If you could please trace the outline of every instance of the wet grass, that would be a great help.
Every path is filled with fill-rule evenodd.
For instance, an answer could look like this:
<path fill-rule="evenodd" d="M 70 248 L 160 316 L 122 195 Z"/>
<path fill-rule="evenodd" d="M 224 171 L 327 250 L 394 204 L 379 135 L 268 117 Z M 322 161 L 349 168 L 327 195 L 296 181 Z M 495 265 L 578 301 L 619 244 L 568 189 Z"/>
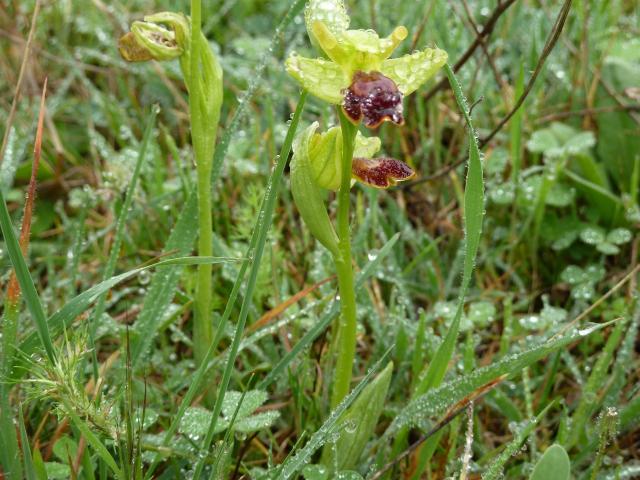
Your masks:
<path fill-rule="evenodd" d="M 305 228 L 291 197 L 287 164 L 294 132 L 321 118 L 322 129 L 338 122 L 331 108 L 303 94 L 284 71 L 283 60 L 291 51 L 312 55 L 301 14 L 303 2 L 203 1 L 203 29 L 224 69 L 224 100 L 213 168 L 212 252 L 196 261 L 197 183 L 190 138 L 188 101 L 177 63 L 126 64 L 117 53 L 117 39 L 143 14 L 174 8 L 173 2 L 135 0 L 130 2 L 42 2 L 29 42 L 35 1 L 9 2 L 0 6 L 0 116 L 6 140 L 0 162 L 0 189 L 7 211 L 1 211 L 0 286 L 2 293 L 2 381 L 0 385 L 0 468 L 6 478 L 191 478 L 295 478 L 323 478 L 321 457 L 337 459 L 345 443 L 363 445 L 349 469 L 367 478 L 540 478 L 548 461 L 561 473 L 566 450 L 574 478 L 635 478 L 640 470 L 637 438 L 640 419 L 637 297 L 640 154 L 638 11 L 632 1 L 514 2 L 348 2 L 355 27 L 373 27 L 384 35 L 401 23 L 411 32 L 401 54 L 431 44 L 447 50 L 460 87 L 444 73 L 406 100 L 404 128 L 385 124 L 378 130 L 385 154 L 404 160 L 419 172 L 415 181 L 387 191 L 354 187 L 351 195 L 358 330 L 352 394 L 331 413 L 330 326 L 339 314 L 332 258 Z M 212 265 L 213 341 L 202 365 L 195 362 L 192 334 L 199 265 Z M 382 404 L 377 424 L 354 428 L 353 406 L 364 409 L 362 398 Z M 36 197 L 28 193 L 41 110 L 43 125 Z M 19 227 L 27 205 L 33 205 L 29 248 L 21 250 Z M 387 396 L 376 400 L 373 386 L 393 361 Z M 564 6 L 570 8 L 557 38 L 550 44 Z M 467 121 L 472 121 L 482 152 L 475 152 Z M 22 297 L 9 289 L 14 268 Z M 40 108 L 44 78 L 48 79 L 45 111 Z M 27 41 L 30 47 L 23 75 L 19 75 Z M 493 30 L 475 42 L 485 24 Z M 467 120 L 463 95 L 473 107 Z M 21 91 L 11 115 L 16 86 Z M 337 198 L 327 197 L 333 213 Z M 355 432 L 374 432 L 361 440 Z"/>

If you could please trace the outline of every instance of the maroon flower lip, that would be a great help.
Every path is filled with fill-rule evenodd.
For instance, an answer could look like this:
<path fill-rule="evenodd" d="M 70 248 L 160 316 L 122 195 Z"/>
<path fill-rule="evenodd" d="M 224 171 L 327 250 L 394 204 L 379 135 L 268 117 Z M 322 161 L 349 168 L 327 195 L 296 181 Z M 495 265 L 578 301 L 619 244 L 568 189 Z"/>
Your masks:
<path fill-rule="evenodd" d="M 357 178 L 361 182 L 374 187 L 384 189 L 394 185 L 398 182 L 408 180 L 415 176 L 415 171 L 403 162 L 389 157 L 380 157 L 375 159 L 359 158 L 354 158 L 352 165 L 352 175 Z"/>
<path fill-rule="evenodd" d="M 355 123 L 363 121 L 366 127 L 375 128 L 385 121 L 389 120 L 398 125 L 404 124 L 402 100 L 403 96 L 394 81 L 380 73 L 375 71 L 368 73 L 359 71 L 354 74 L 353 82 L 346 90 L 342 107 L 346 115 Z"/>

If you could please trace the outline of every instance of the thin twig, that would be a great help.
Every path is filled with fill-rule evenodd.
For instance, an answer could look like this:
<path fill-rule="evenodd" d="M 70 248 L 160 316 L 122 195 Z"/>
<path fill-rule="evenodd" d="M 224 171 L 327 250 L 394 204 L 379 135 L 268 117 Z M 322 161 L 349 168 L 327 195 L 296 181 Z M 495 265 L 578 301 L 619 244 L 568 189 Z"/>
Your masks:
<path fill-rule="evenodd" d="M 634 280 L 636 275 L 640 272 L 640 265 L 637 265 L 628 272 L 621 280 L 602 296 L 571 321 L 564 326 L 558 333 L 553 336 L 551 340 L 558 338 L 568 331 L 571 328 L 585 318 L 606 300 L 628 282 Z"/>
<path fill-rule="evenodd" d="M 413 37 L 411 47 L 409 51 L 414 51 L 417 47 L 417 45 L 424 31 L 430 15 L 437 1 L 432 0 L 420 24 Z"/>
<path fill-rule="evenodd" d="M 506 10 L 518 0 L 507 0 L 498 4 L 474 41 L 460 58 L 453 66 L 453 70 L 457 73 L 460 69 L 471 57 L 475 51 L 481 44 L 484 38 L 490 35 L 493 31 L 498 20 L 506 11 Z M 449 88 L 449 84 L 446 78 L 443 78 L 440 82 L 433 87 L 422 99 L 425 103 L 435 95 L 438 91 Z"/>
<path fill-rule="evenodd" d="M 541 124 L 574 116 L 592 116 L 604 113 L 623 111 L 640 111 L 640 105 L 613 105 L 609 106 L 592 108 L 586 108 L 578 110 L 552 113 L 536 119 L 534 123 Z"/>
<path fill-rule="evenodd" d="M 529 80 L 522 94 L 512 109 L 487 136 L 478 140 L 479 148 L 486 146 L 494 137 L 508 122 L 522 105 L 530 93 L 545 63 L 547 58 L 555 46 L 563 29 L 567 17 L 571 7 L 572 0 L 565 0 L 565 1 L 559 13 L 553 28 L 546 42 L 533 74 Z M 398 188 L 409 189 L 421 184 L 443 177 L 466 161 L 467 156 L 465 155 L 452 164 L 445 167 L 431 175 L 404 184 Z"/>
<path fill-rule="evenodd" d="M 565 0 L 563 5 L 557 18 L 551 33 L 545 44 L 544 48 L 533 73 L 522 94 L 512 109 L 493 130 L 489 135 L 481 139 L 480 144 L 481 148 L 487 144 L 508 122 L 522 105 L 531 91 L 549 55 L 554 48 L 559 38 L 565 24 L 569 12 L 571 8 L 572 0 Z"/>
<path fill-rule="evenodd" d="M 66 65 L 83 70 L 103 74 L 111 73 L 113 69 L 125 71 L 126 70 L 124 66 L 115 63 L 115 62 L 107 67 L 93 65 L 80 61 L 78 61 L 56 55 L 49 52 L 45 49 L 38 45 L 31 45 L 31 52 L 37 56 L 51 60 L 57 63 Z M 27 40 L 4 29 L 0 29 L 0 37 L 5 38 L 10 41 L 18 44 L 25 45 Z"/>
<path fill-rule="evenodd" d="M 507 82 L 503 79 L 491 54 L 487 46 L 487 39 L 480 36 L 480 31 L 469 6 L 467 0 L 462 0 L 465 15 L 474 33 L 480 40 L 481 47 L 489 65 L 494 75 L 495 80 L 504 95 L 506 92 Z M 455 3 L 451 4 L 455 6 Z"/>
<path fill-rule="evenodd" d="M 628 105 L 621 99 L 619 94 L 615 90 L 601 75 L 599 71 L 592 65 L 589 65 L 588 68 L 590 73 L 596 78 L 598 83 L 603 87 L 606 92 L 628 115 L 636 124 L 640 125 L 640 116 L 636 115 L 634 109 L 627 109 Z M 563 42 L 571 54 L 579 59 L 580 59 L 580 53 L 578 49 L 569 38 L 563 36 Z M 546 14 L 546 9 L 543 7 Z"/>
<path fill-rule="evenodd" d="M 6 122 L 4 135 L 0 149 L 0 165 L 2 165 L 9 137 L 12 127 L 23 82 L 27 64 L 36 27 L 36 23 L 40 8 L 40 0 L 36 0 L 35 6 L 32 16 L 31 24 L 27 39 L 19 72 L 18 78 L 14 92 L 14 96 L 8 117 Z"/>

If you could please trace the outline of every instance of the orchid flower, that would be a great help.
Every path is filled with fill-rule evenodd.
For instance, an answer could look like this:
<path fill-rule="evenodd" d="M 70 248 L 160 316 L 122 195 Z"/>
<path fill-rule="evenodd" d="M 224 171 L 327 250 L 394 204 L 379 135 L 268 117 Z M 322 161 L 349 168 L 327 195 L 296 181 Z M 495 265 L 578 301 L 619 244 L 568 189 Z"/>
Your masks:
<path fill-rule="evenodd" d="M 329 220 L 320 189 L 338 191 L 342 182 L 342 173 L 341 169 L 343 142 L 341 128 L 333 127 L 324 133 L 316 133 L 318 122 L 314 123 L 298 135 L 293 146 L 294 152 L 291 165 L 291 178 L 294 200 L 305 222 L 317 239 L 333 253 L 337 252 L 338 241 L 337 236 Z M 401 161 L 386 157 L 371 158 L 380 150 L 381 142 L 377 137 L 366 138 L 358 132 L 355 140 L 354 155 L 352 165 L 352 186 L 356 181 L 378 188 L 387 188 L 399 181 L 407 180 L 415 175 L 414 171 Z"/>
<path fill-rule="evenodd" d="M 350 20 L 342 0 L 311 0 L 305 11 L 305 20 L 308 33 L 312 43 L 322 51 L 328 59 L 319 58 L 313 59 L 302 57 L 294 53 L 286 60 L 287 72 L 312 94 L 332 104 L 341 105 L 344 113 L 355 125 L 362 121 L 367 128 L 375 128 L 387 120 L 399 125 L 404 123 L 402 100 L 407 95 L 415 91 L 428 80 L 447 62 L 448 54 L 439 48 L 429 48 L 394 59 L 389 58 L 393 52 L 408 35 L 407 29 L 403 26 L 396 27 L 387 38 L 381 38 L 374 30 L 349 30 Z"/>

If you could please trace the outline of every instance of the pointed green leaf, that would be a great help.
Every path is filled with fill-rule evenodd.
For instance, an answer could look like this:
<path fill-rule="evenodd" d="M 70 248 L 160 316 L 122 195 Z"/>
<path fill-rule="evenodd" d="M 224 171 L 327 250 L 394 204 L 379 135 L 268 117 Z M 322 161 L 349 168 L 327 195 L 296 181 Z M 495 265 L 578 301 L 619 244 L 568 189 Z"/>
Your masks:
<path fill-rule="evenodd" d="M 323 464 L 331 468 L 336 467 L 341 470 L 355 467 L 359 465 L 359 460 L 367 443 L 370 439 L 377 425 L 379 417 L 383 409 L 393 370 L 393 363 L 389 362 L 386 368 L 366 387 L 341 420 L 338 428 L 342 429 L 339 439 L 336 444 L 335 448 L 324 449 Z"/>
<path fill-rule="evenodd" d="M 388 351 L 371 369 L 352 391 L 344 398 L 332 412 L 322 425 L 311 437 L 305 446 L 301 449 L 293 456 L 288 458 L 281 466 L 278 476 L 278 480 L 287 480 L 291 478 L 301 469 L 307 465 L 315 451 L 327 442 L 329 438 L 337 429 L 337 425 L 344 414 L 349 407 L 364 389 L 387 356 Z"/>

